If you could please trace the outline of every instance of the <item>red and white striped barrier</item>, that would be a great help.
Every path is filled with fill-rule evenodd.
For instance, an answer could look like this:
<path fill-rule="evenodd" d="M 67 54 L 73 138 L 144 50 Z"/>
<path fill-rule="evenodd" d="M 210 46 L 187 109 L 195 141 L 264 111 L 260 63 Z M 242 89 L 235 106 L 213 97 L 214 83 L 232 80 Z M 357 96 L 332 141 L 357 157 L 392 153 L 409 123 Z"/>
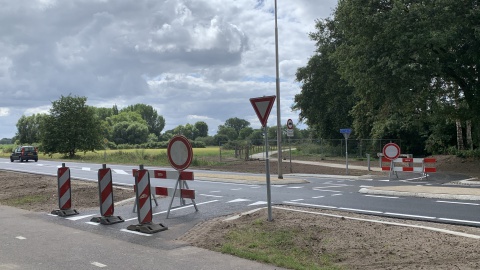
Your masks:
<path fill-rule="evenodd" d="M 153 217 L 151 200 L 150 199 L 151 195 L 150 178 L 148 170 L 143 169 L 143 165 L 140 165 L 140 169 L 134 174 L 135 178 L 135 184 L 137 213 L 139 224 L 137 225 L 131 225 L 126 228 L 130 230 L 143 232 L 148 233 L 154 233 L 169 229 L 162 224 L 153 224 L 152 221 Z"/>
<path fill-rule="evenodd" d="M 62 163 L 62 167 L 58 168 L 57 172 L 58 188 L 58 194 L 59 210 L 53 210 L 51 213 L 55 215 L 62 216 L 69 216 L 79 214 L 75 209 L 71 209 L 71 188 L 70 169 L 69 167 L 65 167 L 65 163 Z"/>
<path fill-rule="evenodd" d="M 95 217 L 91 219 L 91 222 L 95 222 L 100 223 L 104 225 L 116 224 L 125 221 L 119 216 L 114 216 L 114 204 L 113 191 L 112 176 L 111 169 L 106 167 L 106 164 L 103 164 L 103 168 L 98 170 L 98 181 L 99 193 L 100 209 L 101 217 Z"/>
<path fill-rule="evenodd" d="M 436 167 L 433 167 L 437 160 L 434 158 L 399 158 L 392 160 L 382 157 L 382 162 L 389 162 L 391 166 L 382 166 L 382 171 L 399 172 L 417 172 L 421 173 L 425 176 L 427 176 L 427 173 L 431 173 L 436 172 Z M 408 163 L 408 166 L 397 166 L 396 163 Z M 421 164 L 421 166 L 412 166 L 412 164 Z"/>
<path fill-rule="evenodd" d="M 151 194 L 163 196 L 172 197 L 169 206 L 167 213 L 167 219 L 171 210 L 176 208 L 183 207 L 189 205 L 193 205 L 196 211 L 198 211 L 195 201 L 195 190 L 189 189 L 188 185 L 186 181 L 194 181 L 194 176 L 193 172 L 183 171 L 152 170 L 149 170 L 149 175 L 152 176 L 151 178 L 170 179 L 175 179 L 177 180 L 174 188 L 162 187 L 151 187 Z M 178 206 L 172 207 L 173 201 L 175 197 L 180 198 L 180 205 Z M 138 173 L 138 170 L 134 169 L 132 173 L 135 178 Z M 190 199 L 191 203 L 186 205 L 185 199 Z M 134 208 L 135 211 L 135 205 Z"/>

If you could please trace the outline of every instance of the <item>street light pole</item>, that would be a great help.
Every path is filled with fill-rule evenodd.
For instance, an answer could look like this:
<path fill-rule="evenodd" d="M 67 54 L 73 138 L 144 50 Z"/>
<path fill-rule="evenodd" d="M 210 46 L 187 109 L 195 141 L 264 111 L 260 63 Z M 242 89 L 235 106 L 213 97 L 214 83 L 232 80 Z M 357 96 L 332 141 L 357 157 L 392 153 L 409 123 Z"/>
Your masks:
<path fill-rule="evenodd" d="M 281 124 L 280 101 L 280 90 L 279 67 L 278 44 L 278 38 L 277 15 L 277 0 L 275 0 L 275 40 L 276 62 L 276 93 L 277 99 L 276 97 L 277 105 L 277 145 L 278 167 L 278 179 L 283 179 L 282 168 L 282 128 Z"/>

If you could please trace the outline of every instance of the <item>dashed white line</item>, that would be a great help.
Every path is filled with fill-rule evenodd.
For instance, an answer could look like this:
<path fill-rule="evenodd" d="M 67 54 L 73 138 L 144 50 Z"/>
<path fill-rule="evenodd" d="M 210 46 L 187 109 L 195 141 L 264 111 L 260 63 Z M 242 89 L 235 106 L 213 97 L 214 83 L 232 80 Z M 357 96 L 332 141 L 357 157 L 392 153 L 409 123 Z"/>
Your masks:
<path fill-rule="evenodd" d="M 148 234 L 135 231 L 133 231 L 126 229 L 121 229 L 120 231 L 128 233 L 140 235 L 145 236 L 152 236 L 152 234 Z"/>
<path fill-rule="evenodd" d="M 314 188 L 312 189 L 318 191 L 330 192 L 339 193 L 343 191 L 332 190 L 328 190 L 322 189 Z"/>
<path fill-rule="evenodd" d="M 91 214 L 89 215 L 77 216 L 65 218 L 72 221 L 76 221 L 82 219 L 90 217 L 95 215 L 96 214 Z"/>
<path fill-rule="evenodd" d="M 296 199 L 294 200 L 290 200 L 291 202 L 302 201 L 305 199 Z"/>
<path fill-rule="evenodd" d="M 445 201 L 435 201 L 441 203 L 457 204 L 466 205 L 470 205 L 479 206 L 480 204 L 476 203 L 469 203 L 461 202 Z"/>
<path fill-rule="evenodd" d="M 227 202 L 228 203 L 243 202 L 248 201 L 252 201 L 248 199 L 235 199 Z"/>
<path fill-rule="evenodd" d="M 300 189 L 304 187 L 302 186 L 295 186 L 293 187 L 288 187 L 286 188 L 293 189 Z"/>
<path fill-rule="evenodd" d="M 344 194 L 332 194 L 331 196 L 333 197 L 334 196 L 340 196 Z"/>
<path fill-rule="evenodd" d="M 268 203 L 264 201 L 257 201 L 257 202 L 250 204 L 249 205 L 249 206 L 258 205 L 263 205 Z"/>
<path fill-rule="evenodd" d="M 22 236 L 18 236 L 14 238 L 21 240 L 26 240 L 26 238 Z"/>
<path fill-rule="evenodd" d="M 243 189 L 241 188 L 237 188 L 233 189 L 231 189 L 229 190 L 235 191 Z"/>
<path fill-rule="evenodd" d="M 107 265 L 97 262 L 91 262 L 92 265 L 102 268 L 105 267 L 107 267 Z"/>
<path fill-rule="evenodd" d="M 222 198 L 223 196 L 216 195 L 204 194 L 199 194 L 199 195 L 207 197 Z"/>
<path fill-rule="evenodd" d="M 214 191 L 210 191 L 210 193 L 217 193 L 222 192 L 220 190 L 216 190 Z"/>
<path fill-rule="evenodd" d="M 311 198 L 315 199 L 320 198 L 326 197 L 324 196 L 316 196 Z"/>

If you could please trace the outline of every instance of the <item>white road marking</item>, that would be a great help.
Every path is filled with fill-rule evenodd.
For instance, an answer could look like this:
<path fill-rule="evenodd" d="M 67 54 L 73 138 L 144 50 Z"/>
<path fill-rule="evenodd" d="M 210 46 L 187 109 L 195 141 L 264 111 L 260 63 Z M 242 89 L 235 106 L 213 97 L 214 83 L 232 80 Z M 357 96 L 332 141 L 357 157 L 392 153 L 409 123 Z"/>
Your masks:
<path fill-rule="evenodd" d="M 207 197 L 222 198 L 223 196 L 216 195 L 204 194 L 199 194 L 199 195 Z"/>
<path fill-rule="evenodd" d="M 445 201 L 437 201 L 435 202 L 444 203 L 457 204 L 468 205 L 472 205 L 476 206 L 480 205 L 480 204 L 476 203 L 469 203 L 461 202 Z"/>
<path fill-rule="evenodd" d="M 74 221 L 90 217 L 96 215 L 94 214 L 92 214 L 90 215 L 77 216 L 71 217 L 66 218 L 66 219 Z"/>
<path fill-rule="evenodd" d="M 322 198 L 325 196 L 316 196 L 311 198 L 314 198 L 312 199 Z"/>
<path fill-rule="evenodd" d="M 291 202 L 302 201 L 305 199 L 296 199 L 294 200 L 290 200 Z"/>
<path fill-rule="evenodd" d="M 432 219 L 436 219 L 436 217 L 425 216 L 417 215 L 404 214 L 400 213 L 385 212 L 384 214 L 388 215 L 408 217 L 415 218 Z"/>
<path fill-rule="evenodd" d="M 380 214 L 383 212 L 377 211 L 365 210 L 361 209 L 347 208 L 337 208 L 340 210 L 354 211 L 358 212 L 373 213 Z"/>
<path fill-rule="evenodd" d="M 237 188 L 233 189 L 231 189 L 229 190 L 235 191 L 243 189 L 241 188 Z"/>
<path fill-rule="evenodd" d="M 89 221 L 88 222 L 84 222 L 87 224 L 97 226 L 101 224 L 97 222 L 93 222 Z"/>
<path fill-rule="evenodd" d="M 217 193 L 222 192 L 218 190 L 214 190 L 216 191 L 210 191 L 210 193 Z"/>
<path fill-rule="evenodd" d="M 372 187 L 374 186 L 361 185 L 360 188 L 367 188 Z"/>
<path fill-rule="evenodd" d="M 91 171 L 91 168 L 89 167 L 82 167 L 82 170 L 87 171 Z"/>
<path fill-rule="evenodd" d="M 97 262 L 91 262 L 92 265 L 102 268 L 105 267 L 107 267 L 107 265 Z"/>
<path fill-rule="evenodd" d="M 253 186 L 250 188 L 255 189 L 262 188 L 259 186 Z"/>
<path fill-rule="evenodd" d="M 389 198 L 398 199 L 399 197 L 392 196 L 388 196 L 374 195 L 363 195 L 369 197 L 384 198 Z"/>
<path fill-rule="evenodd" d="M 283 187 L 287 185 L 285 185 L 272 185 L 272 187 Z"/>
<path fill-rule="evenodd" d="M 286 188 L 293 189 L 300 189 L 304 187 L 302 186 L 295 186 L 293 187 L 288 187 Z"/>
<path fill-rule="evenodd" d="M 187 206 L 175 208 L 176 209 L 171 209 L 170 212 L 176 211 L 179 210 L 189 208 L 194 206 L 192 205 L 187 205 Z M 196 203 L 197 206 L 200 205 L 206 204 L 214 202 L 218 202 L 218 200 L 211 200 L 213 201 L 208 201 L 200 203 Z M 154 213 L 153 212 L 152 216 L 161 214 L 169 212 L 168 211 L 168 210 L 160 212 Z M 138 220 L 138 215 L 137 217 L 128 219 L 125 219 L 125 223 L 126 222 L 134 220 Z"/>
<path fill-rule="evenodd" d="M 14 238 L 21 240 L 26 240 L 26 238 L 22 236 L 18 236 Z"/>
<path fill-rule="evenodd" d="M 330 196 L 340 196 L 344 194 L 342 194 L 333 194 Z"/>
<path fill-rule="evenodd" d="M 338 193 L 343 191 L 332 190 L 329 190 L 321 189 L 313 188 L 313 190 L 320 191 L 329 192 L 331 192 Z"/>
<path fill-rule="evenodd" d="M 112 169 L 116 174 L 127 175 L 129 175 L 129 173 L 128 173 L 123 170 L 119 169 Z"/>
<path fill-rule="evenodd" d="M 122 229 L 119 231 L 135 234 L 145 236 L 152 236 L 152 234 L 148 234 L 135 231 L 133 231 L 126 229 Z"/>
<path fill-rule="evenodd" d="M 353 186 L 351 185 L 342 185 L 340 186 L 331 186 L 317 187 L 312 188 L 314 189 L 318 189 L 331 188 L 339 188 L 349 186 Z"/>
<path fill-rule="evenodd" d="M 236 199 L 234 200 L 229 201 L 226 203 L 232 203 L 241 202 L 252 201 L 248 199 Z"/>

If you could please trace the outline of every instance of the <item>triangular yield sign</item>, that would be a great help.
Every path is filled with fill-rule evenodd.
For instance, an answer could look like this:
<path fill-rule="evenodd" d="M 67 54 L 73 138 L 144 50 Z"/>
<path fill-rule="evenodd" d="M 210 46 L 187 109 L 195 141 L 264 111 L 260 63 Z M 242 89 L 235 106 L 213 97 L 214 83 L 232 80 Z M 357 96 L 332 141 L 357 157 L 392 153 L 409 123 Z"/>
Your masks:
<path fill-rule="evenodd" d="M 276 96 L 263 96 L 265 97 L 251 98 L 250 101 L 262 125 L 262 127 L 266 127 L 267 121 L 276 98 Z"/>

